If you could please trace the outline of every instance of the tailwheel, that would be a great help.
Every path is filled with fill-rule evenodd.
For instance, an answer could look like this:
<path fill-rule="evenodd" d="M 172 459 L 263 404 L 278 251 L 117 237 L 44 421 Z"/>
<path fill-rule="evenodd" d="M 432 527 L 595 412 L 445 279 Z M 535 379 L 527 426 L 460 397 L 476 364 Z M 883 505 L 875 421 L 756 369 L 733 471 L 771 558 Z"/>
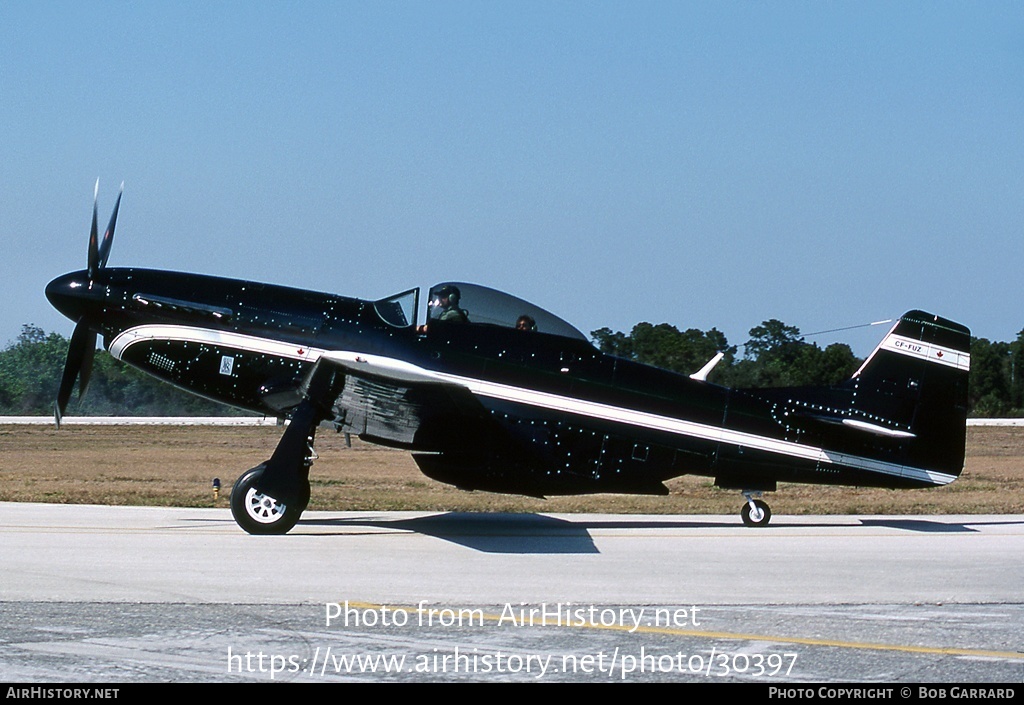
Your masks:
<path fill-rule="evenodd" d="M 768 504 L 762 500 L 748 497 L 748 502 L 742 506 L 741 513 L 741 517 L 744 524 L 749 527 L 763 527 L 768 525 L 772 514 Z"/>
<path fill-rule="evenodd" d="M 296 524 L 309 500 L 309 486 L 308 481 L 304 483 L 299 501 L 286 504 L 265 493 L 258 491 L 255 486 L 265 469 L 264 463 L 245 472 L 234 484 L 230 497 L 230 504 L 233 517 L 238 525 L 249 534 L 285 534 Z"/>

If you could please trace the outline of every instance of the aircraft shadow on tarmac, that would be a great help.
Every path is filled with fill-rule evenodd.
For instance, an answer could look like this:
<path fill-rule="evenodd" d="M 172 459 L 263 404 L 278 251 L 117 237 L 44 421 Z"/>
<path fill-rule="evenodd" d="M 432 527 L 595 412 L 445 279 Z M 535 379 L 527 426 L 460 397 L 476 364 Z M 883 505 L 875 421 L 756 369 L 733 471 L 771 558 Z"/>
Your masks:
<path fill-rule="evenodd" d="M 929 533 L 969 533 L 979 531 L 974 527 L 983 526 L 1020 525 L 1024 522 L 1017 520 L 1001 520 L 997 521 L 985 520 L 961 522 L 936 521 L 927 519 L 907 518 L 879 519 L 861 519 L 861 525 L 869 527 L 887 527 L 910 531 Z"/>
<path fill-rule="evenodd" d="M 538 514 L 448 512 L 429 516 L 397 519 L 364 518 L 312 519 L 299 521 L 298 527 L 315 526 L 344 528 L 367 527 L 413 532 L 434 537 L 486 553 L 530 554 L 583 554 L 599 552 L 590 531 L 616 529 L 630 531 L 676 529 L 731 529 L 735 526 L 717 521 L 704 521 L 642 518 L 632 519 L 596 520 L 583 517 L 573 520 Z M 923 518 L 885 518 L 859 519 L 848 527 L 854 531 L 857 527 L 885 527 L 906 531 L 928 533 L 958 533 L 979 531 L 973 526 L 1000 524 L 1020 524 L 1020 520 L 953 522 Z M 836 528 L 836 523 L 827 523 L 790 525 L 805 528 Z M 786 527 L 786 523 L 780 522 L 771 527 L 751 530 L 759 534 Z"/>
<path fill-rule="evenodd" d="M 599 552 L 590 535 L 588 526 L 574 522 L 538 514 L 482 513 L 451 512 L 442 514 L 392 520 L 372 518 L 345 518 L 322 520 L 301 520 L 296 528 L 313 524 L 350 529 L 354 527 L 369 527 L 416 533 L 441 539 L 486 553 L 559 554 L 582 554 Z"/>
<path fill-rule="evenodd" d="M 552 554 L 576 554 L 599 553 L 591 535 L 593 529 L 624 529 L 629 530 L 695 528 L 722 526 L 714 523 L 675 520 L 627 519 L 607 521 L 570 520 L 538 514 L 448 512 L 443 514 L 403 519 L 347 518 L 328 520 L 302 520 L 297 527 L 312 525 L 344 527 L 348 528 L 360 526 L 408 531 L 434 537 L 487 553 Z"/>

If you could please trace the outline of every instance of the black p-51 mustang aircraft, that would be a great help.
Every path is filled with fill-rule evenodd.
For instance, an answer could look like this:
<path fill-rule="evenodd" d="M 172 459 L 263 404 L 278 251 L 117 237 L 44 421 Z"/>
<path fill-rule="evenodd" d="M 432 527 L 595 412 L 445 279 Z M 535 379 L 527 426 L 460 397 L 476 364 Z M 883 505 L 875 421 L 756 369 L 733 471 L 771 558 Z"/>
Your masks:
<path fill-rule="evenodd" d="M 603 354 L 567 322 L 521 299 L 478 285 L 448 281 L 430 289 L 425 324 L 418 325 L 419 288 L 374 301 L 217 277 L 144 269 L 107 267 L 120 196 L 105 234 L 98 239 L 95 201 L 87 269 L 56 278 L 45 289 L 50 303 L 76 323 L 55 406 L 58 427 L 76 381 L 86 390 L 98 333 L 112 356 L 188 391 L 242 408 L 291 420 L 271 458 L 240 476 L 231 492 L 234 519 L 249 533 L 275 534 L 290 531 L 309 502 L 314 433 L 322 422 L 376 444 L 408 449 L 426 476 L 467 489 L 539 496 L 606 492 L 668 494 L 664 481 L 687 473 L 712 477 L 718 486 L 743 491 L 742 519 L 748 526 L 766 526 L 772 513 L 759 496 L 782 482 L 908 488 L 945 485 L 960 476 L 964 459 L 970 333 L 965 326 L 917 310 L 903 315 L 857 372 L 838 386 L 770 389 L 729 389 L 705 381 L 717 358 L 690 377 Z"/>

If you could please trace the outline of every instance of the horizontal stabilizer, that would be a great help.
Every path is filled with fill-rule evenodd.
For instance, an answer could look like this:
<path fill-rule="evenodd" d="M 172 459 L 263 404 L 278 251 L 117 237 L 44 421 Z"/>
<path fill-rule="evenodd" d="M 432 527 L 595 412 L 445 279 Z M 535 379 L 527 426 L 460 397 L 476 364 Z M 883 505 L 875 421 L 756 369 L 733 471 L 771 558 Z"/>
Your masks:
<path fill-rule="evenodd" d="M 915 438 L 915 434 L 908 432 L 889 428 L 855 419 L 843 419 L 843 425 L 859 430 L 881 436 L 893 438 Z"/>
<path fill-rule="evenodd" d="M 906 439 L 914 438 L 915 434 L 902 430 L 890 428 L 882 425 L 848 417 L 805 413 L 796 413 L 797 419 L 835 426 L 841 426 L 887 438 Z"/>

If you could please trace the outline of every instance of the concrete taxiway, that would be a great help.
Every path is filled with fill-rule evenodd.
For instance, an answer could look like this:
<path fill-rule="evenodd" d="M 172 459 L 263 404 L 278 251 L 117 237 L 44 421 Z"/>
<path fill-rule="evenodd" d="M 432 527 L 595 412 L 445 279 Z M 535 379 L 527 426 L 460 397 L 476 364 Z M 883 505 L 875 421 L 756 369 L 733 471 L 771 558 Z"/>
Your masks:
<path fill-rule="evenodd" d="M 695 516 L 526 515 L 368 512 L 308 512 L 290 535 L 250 537 L 237 528 L 226 510 L 0 504 L 0 560 L 4 566 L 0 602 L 6 632 L 0 641 L 0 678 L 7 681 L 218 679 L 257 680 L 569 680 L 944 681 L 953 677 L 971 682 L 1024 680 L 1024 516 L 776 516 L 767 529 L 746 529 L 737 517 Z M 410 658 L 393 669 L 371 670 L 337 657 Z M 326 614 L 339 602 L 349 608 L 329 621 Z"/>

